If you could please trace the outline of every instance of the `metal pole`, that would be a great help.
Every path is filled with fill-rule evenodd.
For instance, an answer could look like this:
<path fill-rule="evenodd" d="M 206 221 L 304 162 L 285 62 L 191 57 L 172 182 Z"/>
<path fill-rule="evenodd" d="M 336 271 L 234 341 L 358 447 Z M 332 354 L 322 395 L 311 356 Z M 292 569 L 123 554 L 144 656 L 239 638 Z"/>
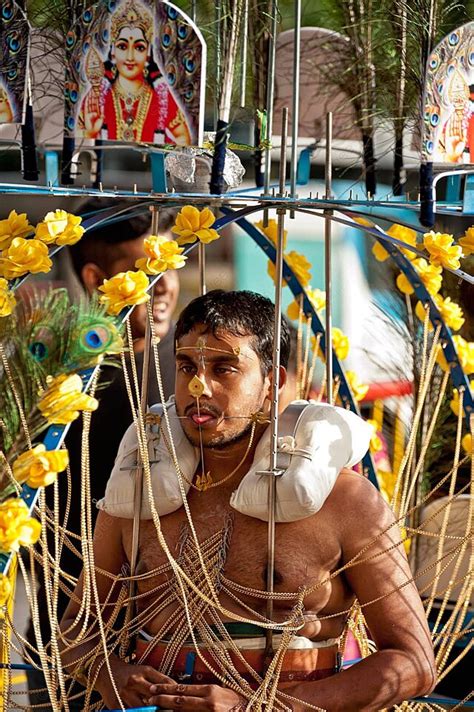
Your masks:
<path fill-rule="evenodd" d="M 205 245 L 200 241 L 198 248 L 198 262 L 199 272 L 200 294 L 205 295 L 207 290 L 206 283 L 206 264 Z"/>
<path fill-rule="evenodd" d="M 196 0 L 192 0 L 191 5 L 191 17 L 194 23 L 195 21 L 196 23 Z"/>
<path fill-rule="evenodd" d="M 138 455 L 135 481 L 134 502 L 134 510 L 132 536 L 132 542 L 130 562 L 130 572 L 131 576 L 130 585 L 130 599 L 132 599 L 135 589 L 135 583 L 132 578 L 135 573 L 137 562 L 138 553 L 141 515 L 143 483 L 143 465 Z M 147 317 L 145 328 L 144 347 L 141 388 L 140 393 L 140 406 L 141 416 L 143 419 L 146 413 L 148 395 L 149 373 L 152 333 L 152 327 Z M 159 213 L 155 206 L 150 206 L 150 210 L 152 214 L 151 234 L 158 235 L 158 229 Z M 153 310 L 154 296 L 154 289 L 153 287 L 150 299 L 151 310 Z M 131 601 L 129 605 L 133 605 Z"/>
<path fill-rule="evenodd" d="M 267 562 L 267 592 L 274 593 L 275 530 L 276 482 L 279 407 L 280 367 L 280 344 L 281 334 L 283 270 L 283 250 L 285 209 L 281 208 L 277 210 L 278 224 L 276 252 L 275 295 L 275 317 L 274 328 L 273 361 L 272 399 L 271 410 L 271 439 L 269 473 L 269 497 L 268 501 L 269 511 L 268 521 Z M 280 170 L 279 195 L 283 196 L 285 188 L 286 176 L 286 143 L 288 124 L 288 110 L 286 106 L 282 112 L 282 142 L 280 154 Z M 265 660 L 269 661 L 273 653 L 273 632 L 270 628 L 266 630 L 266 641 Z M 267 619 L 271 620 L 273 616 L 273 598 L 268 598 L 266 612 Z"/>
<path fill-rule="evenodd" d="M 245 107 L 246 99 L 247 69 L 248 34 L 249 0 L 244 0 L 242 27 L 241 63 L 240 90 L 240 107 Z"/>
<path fill-rule="evenodd" d="M 222 50 L 221 27 L 222 15 L 221 0 L 216 0 L 215 5 L 215 19 L 216 33 L 215 37 L 216 43 L 215 82 L 216 80 L 215 93 L 214 120 L 215 128 L 217 131 L 217 123 L 219 116 L 219 110 L 220 94 L 222 90 L 221 83 L 221 54 Z"/>
<path fill-rule="evenodd" d="M 267 123 L 267 138 L 271 145 L 267 149 L 266 147 L 264 173 L 264 188 L 263 195 L 270 195 L 271 165 L 271 147 L 273 128 L 274 81 L 275 79 L 275 56 L 276 42 L 277 20 L 277 10 L 275 0 L 270 0 L 269 5 L 269 14 L 271 18 L 271 23 L 269 43 L 269 56 L 267 80 L 267 94 L 266 101 Z M 264 223 L 268 223 L 267 210 L 264 213 Z"/>
<path fill-rule="evenodd" d="M 300 84 L 300 66 L 301 44 L 301 0 L 296 0 L 295 5 L 295 20 L 294 43 L 293 66 L 293 92 L 292 115 L 292 137 L 291 154 L 290 175 L 291 197 L 296 198 L 297 163 L 298 141 L 299 122 Z M 294 217 L 294 211 L 292 211 L 289 216 Z"/>
<path fill-rule="evenodd" d="M 325 326 L 326 366 L 326 380 L 327 402 L 332 404 L 333 390 L 332 335 L 332 318 L 331 299 L 332 287 L 331 274 L 332 248 L 331 244 L 332 222 L 332 210 L 325 210 L 325 278 L 326 300 Z M 332 198 L 332 112 L 328 112 L 326 118 L 326 144 L 325 167 L 325 198 L 328 200 Z"/>

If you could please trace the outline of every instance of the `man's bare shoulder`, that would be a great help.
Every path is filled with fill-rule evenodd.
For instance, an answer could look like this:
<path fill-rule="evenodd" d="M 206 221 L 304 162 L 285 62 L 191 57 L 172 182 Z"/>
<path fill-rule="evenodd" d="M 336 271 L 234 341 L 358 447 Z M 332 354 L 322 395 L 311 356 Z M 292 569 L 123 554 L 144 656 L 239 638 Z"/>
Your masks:
<path fill-rule="evenodd" d="M 375 486 L 365 477 L 353 471 L 345 469 L 339 475 L 333 489 L 324 506 L 327 510 L 327 514 L 337 522 L 342 534 L 363 535 L 378 533 L 394 524 L 394 518 L 393 513 Z M 394 530 L 398 533 L 393 525 Z"/>

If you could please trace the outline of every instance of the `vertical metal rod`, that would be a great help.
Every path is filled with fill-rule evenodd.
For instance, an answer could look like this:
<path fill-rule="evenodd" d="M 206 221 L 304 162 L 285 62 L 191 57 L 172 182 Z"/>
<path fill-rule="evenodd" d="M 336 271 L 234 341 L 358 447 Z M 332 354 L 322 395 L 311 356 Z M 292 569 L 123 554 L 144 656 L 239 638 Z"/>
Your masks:
<path fill-rule="evenodd" d="M 269 44 L 269 57 L 267 79 L 267 92 L 266 101 L 267 123 L 267 138 L 270 144 L 265 150 L 264 181 L 264 195 L 269 195 L 270 191 L 271 169 L 271 147 L 273 128 L 273 115 L 274 93 L 275 71 L 276 34 L 277 28 L 277 13 L 276 0 L 269 0 L 269 15 L 271 18 L 271 22 Z M 268 218 L 264 212 L 264 223 L 268 223 Z"/>
<path fill-rule="evenodd" d="M 327 402 L 332 404 L 333 392 L 333 370 L 332 327 L 332 310 L 331 306 L 332 296 L 331 264 L 332 260 L 332 247 L 331 243 L 332 225 L 332 210 L 325 210 L 325 278 L 326 300 L 325 327 L 326 382 Z M 326 118 L 326 144 L 325 167 L 325 197 L 328 201 L 332 196 L 332 112 L 328 112 Z"/>
<path fill-rule="evenodd" d="M 283 250 L 285 211 L 283 207 L 277 210 L 278 219 L 276 255 L 274 340 L 273 347 L 273 370 L 271 416 L 271 439 L 269 473 L 268 525 L 267 560 L 267 592 L 273 593 L 274 589 L 275 533 L 276 480 L 279 403 L 280 372 L 280 344 L 281 334 L 283 270 Z M 288 108 L 284 107 L 282 113 L 282 126 L 281 130 L 282 142 L 280 154 L 280 197 L 284 195 L 286 176 L 286 142 L 288 126 Z M 272 629 L 267 629 L 265 659 L 268 660 L 273 653 L 273 633 Z M 271 620 L 273 615 L 273 599 L 268 598 L 266 613 L 268 619 Z"/>
<path fill-rule="evenodd" d="M 216 44 L 215 79 L 216 83 L 215 90 L 214 122 L 216 131 L 217 129 L 217 123 L 219 116 L 219 104 L 221 88 L 221 58 L 222 46 L 221 29 L 222 15 L 221 0 L 216 0 L 215 7 Z"/>
<path fill-rule="evenodd" d="M 143 482 L 143 465 L 138 456 L 135 481 L 134 502 L 134 510 L 132 536 L 132 542 L 130 562 L 130 569 L 131 577 L 133 577 L 135 572 L 138 554 L 141 514 Z M 150 364 L 151 342 L 153 334 L 149 319 L 147 317 L 145 328 L 144 347 L 142 373 L 140 396 L 140 408 L 142 419 L 145 415 L 147 406 Z M 149 207 L 152 214 L 151 230 L 151 234 L 158 235 L 158 230 L 159 212 L 154 205 Z M 135 587 L 134 581 L 130 579 L 130 598 L 133 598 Z M 155 291 L 153 287 L 150 299 L 151 310 L 153 311 L 154 295 Z"/>
<path fill-rule="evenodd" d="M 291 198 L 296 198 L 297 163 L 298 141 L 299 122 L 300 86 L 300 67 L 301 45 L 301 0 L 295 0 L 295 19 L 294 42 L 293 65 L 293 91 L 292 114 L 292 136 L 291 153 L 290 174 Z M 294 212 L 293 210 L 290 217 L 294 217 Z"/>
<path fill-rule="evenodd" d="M 246 99 L 247 69 L 248 36 L 249 3 L 249 0 L 244 0 L 242 24 L 242 33 L 241 56 L 241 65 L 240 88 L 240 107 L 245 107 Z"/>
<path fill-rule="evenodd" d="M 196 0 L 191 0 L 191 17 L 194 23 L 195 21 L 196 23 Z"/>
<path fill-rule="evenodd" d="M 206 264 L 205 245 L 200 242 L 198 248 L 198 257 L 199 277 L 200 291 L 200 295 L 205 295 L 207 290 L 206 283 Z"/>

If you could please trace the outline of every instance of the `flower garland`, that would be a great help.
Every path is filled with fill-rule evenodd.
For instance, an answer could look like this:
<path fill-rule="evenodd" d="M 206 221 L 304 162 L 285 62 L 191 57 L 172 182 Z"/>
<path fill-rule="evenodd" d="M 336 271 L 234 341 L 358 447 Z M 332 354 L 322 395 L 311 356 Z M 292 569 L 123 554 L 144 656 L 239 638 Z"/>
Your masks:
<path fill-rule="evenodd" d="M 22 277 L 29 273 L 46 273 L 50 271 L 52 264 L 48 246 L 54 244 L 59 246 L 75 244 L 84 234 L 85 230 L 81 225 L 82 218 L 69 213 L 63 210 L 57 210 L 47 213 L 44 219 L 35 227 L 29 223 L 26 213 L 17 214 L 16 210 L 12 210 L 7 218 L 0 221 L 0 317 L 5 317 L 11 314 L 16 303 L 13 293 L 8 282 Z"/>

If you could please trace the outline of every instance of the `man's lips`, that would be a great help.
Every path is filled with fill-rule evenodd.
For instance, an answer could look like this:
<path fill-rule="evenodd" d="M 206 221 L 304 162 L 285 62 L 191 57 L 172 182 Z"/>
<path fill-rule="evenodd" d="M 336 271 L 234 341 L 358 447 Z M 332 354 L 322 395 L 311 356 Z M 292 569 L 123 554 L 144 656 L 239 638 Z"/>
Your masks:
<path fill-rule="evenodd" d="M 220 415 L 212 409 L 203 408 L 197 409 L 194 405 L 186 410 L 185 414 L 193 423 L 201 427 L 203 426 L 216 424 L 215 423 Z"/>
<path fill-rule="evenodd" d="M 215 420 L 215 417 L 208 414 L 202 414 L 198 415 L 197 413 L 191 416 L 191 420 L 192 419 L 194 423 L 201 426 Z"/>

